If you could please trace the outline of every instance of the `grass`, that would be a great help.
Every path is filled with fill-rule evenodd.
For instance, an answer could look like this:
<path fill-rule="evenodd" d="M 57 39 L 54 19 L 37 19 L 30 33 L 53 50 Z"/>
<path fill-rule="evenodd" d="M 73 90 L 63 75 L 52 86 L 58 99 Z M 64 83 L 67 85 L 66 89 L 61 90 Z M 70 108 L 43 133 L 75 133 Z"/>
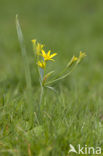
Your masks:
<path fill-rule="evenodd" d="M 100 146 L 103 150 L 103 92 L 103 50 L 103 23 L 102 19 L 103 11 L 102 7 L 103 3 L 95 0 L 91 1 L 87 0 L 88 1 L 66 1 L 58 0 L 46 1 L 48 0 L 40 1 L 41 0 L 29 1 L 19 0 L 16 2 L 11 0 L 7 2 L 1 0 L 0 9 L 0 156 L 43 156 L 73 156 L 73 154 L 68 154 L 69 144 L 73 144 L 76 148 L 78 144 L 91 146 L 95 147 Z M 73 54 L 79 54 L 80 50 L 86 51 L 87 55 L 86 59 L 80 64 L 72 75 L 64 80 L 59 82 L 53 86 L 58 91 L 55 94 L 51 91 L 47 89 L 44 94 L 43 101 L 41 108 L 41 114 L 38 109 L 40 90 L 38 77 L 35 72 L 31 40 L 31 39 L 36 38 L 48 47 L 50 47 L 53 52 L 57 52 L 58 56 L 55 63 L 50 66 L 58 72 L 63 68 Z M 25 76 L 25 69 L 16 31 L 15 16 L 18 12 L 24 36 L 30 68 L 32 87 L 31 95 L 28 94 Z"/>

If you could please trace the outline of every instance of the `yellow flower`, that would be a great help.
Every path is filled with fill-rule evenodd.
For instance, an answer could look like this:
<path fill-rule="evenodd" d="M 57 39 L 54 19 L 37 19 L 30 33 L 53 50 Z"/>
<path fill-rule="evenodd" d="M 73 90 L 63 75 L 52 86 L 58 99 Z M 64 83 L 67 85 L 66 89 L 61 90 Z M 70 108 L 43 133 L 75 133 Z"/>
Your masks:
<path fill-rule="evenodd" d="M 74 62 L 78 60 L 79 59 L 75 56 L 72 57 L 72 62 Z"/>
<path fill-rule="evenodd" d="M 81 51 L 80 52 L 80 56 L 79 54 L 78 62 L 76 63 L 80 63 L 80 62 L 86 55 L 86 53 Z"/>
<path fill-rule="evenodd" d="M 36 42 L 35 38 L 34 40 L 33 38 L 32 43 L 35 44 Z"/>
<path fill-rule="evenodd" d="M 83 58 L 86 56 L 85 52 L 80 51 L 80 56 L 78 57 Z"/>
<path fill-rule="evenodd" d="M 73 56 L 69 63 L 68 62 L 67 67 L 70 67 L 73 63 L 77 61 L 79 59 L 75 56 Z"/>
<path fill-rule="evenodd" d="M 39 67 L 43 68 L 43 70 L 46 66 L 46 62 L 42 61 L 38 61 L 37 63 Z"/>
<path fill-rule="evenodd" d="M 40 53 L 44 46 L 43 44 L 37 43 L 36 50 L 36 54 L 39 55 L 40 55 Z"/>
<path fill-rule="evenodd" d="M 35 52 L 36 44 L 36 40 L 34 39 L 32 40 L 33 48 L 34 53 Z"/>
<path fill-rule="evenodd" d="M 54 61 L 52 58 L 57 55 L 57 53 L 49 54 L 51 53 L 50 49 L 47 54 L 44 50 L 41 50 L 42 54 L 42 58 L 43 57 L 45 61 L 52 60 L 50 61 Z"/>

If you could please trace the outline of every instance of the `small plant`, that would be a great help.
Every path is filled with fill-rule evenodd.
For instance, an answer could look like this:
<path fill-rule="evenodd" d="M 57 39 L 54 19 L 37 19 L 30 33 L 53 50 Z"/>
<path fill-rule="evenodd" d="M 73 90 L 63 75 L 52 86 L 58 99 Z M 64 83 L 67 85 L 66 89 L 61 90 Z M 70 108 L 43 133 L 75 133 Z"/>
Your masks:
<path fill-rule="evenodd" d="M 52 74 L 56 71 L 53 71 L 47 72 L 47 68 L 49 61 L 55 61 L 54 58 L 57 54 L 58 53 L 51 53 L 51 51 L 50 49 L 47 53 L 44 49 L 46 47 L 38 42 L 34 39 L 32 40 L 34 55 L 34 62 L 36 67 L 39 74 L 40 85 L 41 87 L 40 102 L 39 109 L 42 102 L 43 92 L 44 88 L 46 87 L 54 91 L 56 90 L 51 86 L 51 85 L 56 82 L 65 78 L 70 75 L 81 61 L 86 55 L 85 52 L 81 52 L 80 50 L 80 53 L 78 57 L 74 56 L 71 59 L 67 64 L 63 70 L 57 76 L 52 79 L 50 79 Z M 29 66 L 27 55 L 27 53 L 25 47 L 22 31 L 20 25 L 18 18 L 18 16 L 16 16 L 16 23 L 18 38 L 20 43 L 22 54 L 23 59 L 24 63 L 25 73 L 26 81 L 28 92 L 29 95 L 31 90 L 32 87 L 31 82 L 31 78 Z"/>
<path fill-rule="evenodd" d="M 67 64 L 63 71 L 61 71 L 53 80 L 49 80 L 48 82 L 48 78 L 55 72 L 53 71 L 51 71 L 47 73 L 46 68 L 48 65 L 49 61 L 54 61 L 54 57 L 58 54 L 56 53 L 51 53 L 51 51 L 50 49 L 47 53 L 46 51 L 45 53 L 44 46 L 45 45 L 41 44 L 34 39 L 32 41 L 33 45 L 33 49 L 35 58 L 34 61 L 37 67 L 39 75 L 41 89 L 40 104 L 41 106 L 42 101 L 43 91 L 44 87 L 46 87 L 50 89 L 54 90 L 54 88 L 50 86 L 48 86 L 60 80 L 65 78 L 71 74 L 76 67 L 86 55 L 85 53 L 80 51 L 80 53 L 78 57 L 74 56 L 71 59 Z"/>

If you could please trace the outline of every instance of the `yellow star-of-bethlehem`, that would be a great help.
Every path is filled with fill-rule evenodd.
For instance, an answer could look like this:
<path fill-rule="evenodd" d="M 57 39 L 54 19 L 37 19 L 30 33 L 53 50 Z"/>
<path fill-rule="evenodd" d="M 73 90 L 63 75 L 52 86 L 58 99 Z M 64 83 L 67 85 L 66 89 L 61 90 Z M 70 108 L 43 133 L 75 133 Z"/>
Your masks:
<path fill-rule="evenodd" d="M 57 53 L 49 54 L 51 53 L 50 49 L 47 53 L 43 50 L 41 50 L 41 53 L 43 54 L 41 54 L 44 59 L 44 61 L 48 61 L 49 60 L 54 61 L 54 59 L 52 59 L 53 57 L 57 55 Z"/>
<path fill-rule="evenodd" d="M 78 57 L 83 58 L 86 56 L 86 53 L 81 51 L 80 52 L 80 56 Z"/>
<path fill-rule="evenodd" d="M 38 61 L 37 64 L 38 66 L 44 69 L 46 66 L 46 62 L 44 61 Z"/>
<path fill-rule="evenodd" d="M 37 43 L 36 50 L 37 55 L 40 55 L 40 53 L 42 49 L 44 46 L 43 44 Z"/>

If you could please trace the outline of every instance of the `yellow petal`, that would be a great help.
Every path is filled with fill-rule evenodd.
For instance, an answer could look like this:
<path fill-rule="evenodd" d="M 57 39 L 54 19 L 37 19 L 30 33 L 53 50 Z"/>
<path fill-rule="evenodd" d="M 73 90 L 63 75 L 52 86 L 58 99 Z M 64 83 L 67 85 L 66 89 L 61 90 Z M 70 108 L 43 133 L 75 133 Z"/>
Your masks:
<path fill-rule="evenodd" d="M 82 59 L 86 56 L 86 53 L 81 51 L 80 52 L 80 53 L 77 63 L 80 63 Z"/>
<path fill-rule="evenodd" d="M 80 52 L 79 58 L 82 59 L 86 56 L 86 53 L 81 51 Z"/>
<path fill-rule="evenodd" d="M 72 61 L 73 62 L 77 61 L 79 59 L 75 56 L 73 56 Z"/>
<path fill-rule="evenodd" d="M 75 56 L 74 55 L 67 65 L 67 68 L 73 66 L 71 65 L 79 59 Z"/>
<path fill-rule="evenodd" d="M 52 61 L 56 61 L 54 59 L 50 59 Z"/>
<path fill-rule="evenodd" d="M 43 43 L 42 45 L 41 43 L 41 50 L 44 46 Z"/>
<path fill-rule="evenodd" d="M 36 43 L 36 39 L 33 39 L 32 42 L 34 45 Z"/>
<path fill-rule="evenodd" d="M 45 51 L 43 50 L 41 50 L 43 57 L 47 56 L 46 55 Z"/>
<path fill-rule="evenodd" d="M 50 58 L 52 58 L 58 54 L 56 53 L 52 53 L 54 54 L 50 55 Z"/>
<path fill-rule="evenodd" d="M 47 54 L 49 56 L 50 56 L 51 50 L 49 50 Z"/>
<path fill-rule="evenodd" d="M 38 61 L 38 63 L 37 63 L 39 67 L 44 68 L 46 67 L 46 63 L 43 61 Z"/>

